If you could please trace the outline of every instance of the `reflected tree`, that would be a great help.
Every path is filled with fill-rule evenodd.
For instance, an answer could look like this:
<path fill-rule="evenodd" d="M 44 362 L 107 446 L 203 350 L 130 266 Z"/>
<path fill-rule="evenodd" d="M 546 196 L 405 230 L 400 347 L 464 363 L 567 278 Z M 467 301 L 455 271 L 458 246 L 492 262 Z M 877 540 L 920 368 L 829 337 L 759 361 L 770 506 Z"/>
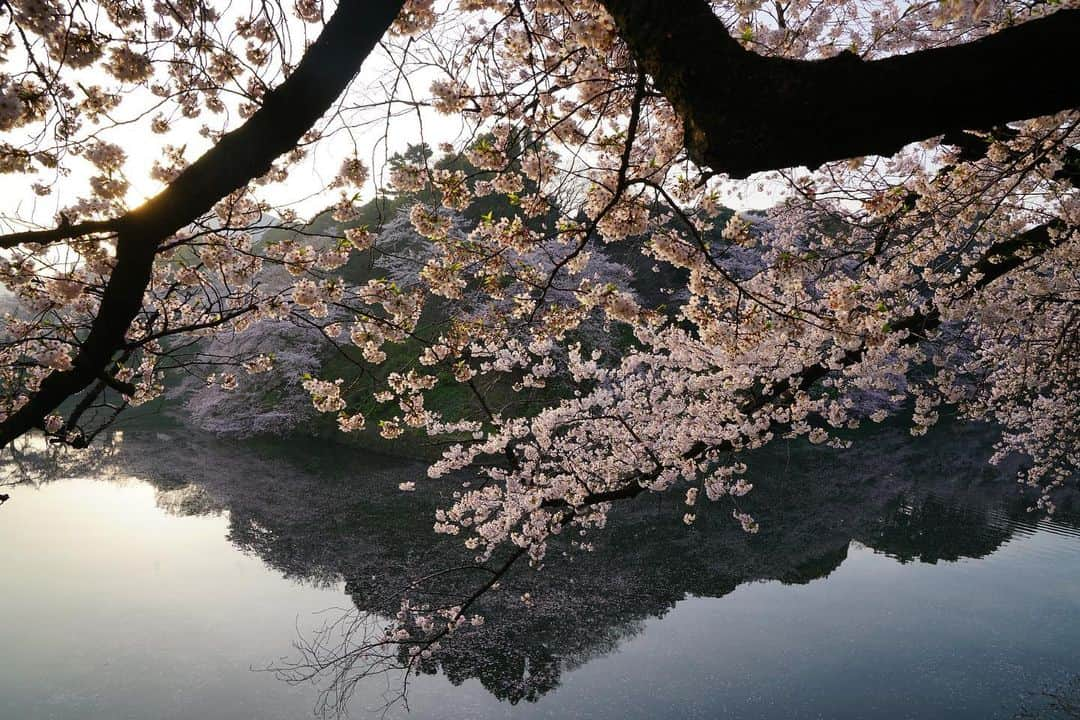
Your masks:
<path fill-rule="evenodd" d="M 1076 676 L 1065 682 L 1033 693 L 1031 698 L 1014 716 L 1014 720 L 1075 720 L 1080 717 L 1080 676 Z"/>
<path fill-rule="evenodd" d="M 319 683 L 326 712 L 343 710 L 357 686 L 376 674 L 400 674 L 391 702 L 405 696 L 411 673 L 440 673 L 456 685 L 475 678 L 495 697 L 511 703 L 535 701 L 558 686 L 564 673 L 612 650 L 688 596 L 722 597 L 745 583 L 766 580 L 801 585 L 829 575 L 844 563 L 853 540 L 901 562 L 935 563 L 988 556 L 1037 519 L 1025 512 L 1028 502 L 982 466 L 978 453 L 991 441 L 983 429 L 942 427 L 926 438 L 934 453 L 913 452 L 902 433 L 882 430 L 874 439 L 875 452 L 846 451 L 844 477 L 833 477 L 837 451 L 794 444 L 783 453 L 761 453 L 754 466 L 767 479 L 749 507 L 761 517 L 761 530 L 752 536 L 731 523 L 724 513 L 702 513 L 690 532 L 670 509 L 641 497 L 593 542 L 593 552 L 573 552 L 571 538 L 560 538 L 559 557 L 540 573 L 522 564 L 507 567 L 505 555 L 480 564 L 455 541 L 430 534 L 417 504 L 431 512 L 456 490 L 456 482 L 428 483 L 412 495 L 385 494 L 380 488 L 415 477 L 424 465 L 369 459 L 365 473 L 354 473 L 355 454 L 330 446 L 297 447 L 288 454 L 268 443 L 249 445 L 249 453 L 205 441 L 178 440 L 151 459 L 145 441 L 130 433 L 105 463 L 119 473 L 144 477 L 159 489 L 159 504 L 178 514 L 228 513 L 230 542 L 258 556 L 287 577 L 322 585 L 342 582 L 353 607 L 332 617 L 319 631 L 301 638 L 292 663 L 274 668 L 288 681 Z M 467 622 L 414 654 L 410 644 L 388 641 L 384 630 L 401 609 L 402 598 L 435 614 L 462 606 L 467 617 L 482 616 L 484 623 Z"/>

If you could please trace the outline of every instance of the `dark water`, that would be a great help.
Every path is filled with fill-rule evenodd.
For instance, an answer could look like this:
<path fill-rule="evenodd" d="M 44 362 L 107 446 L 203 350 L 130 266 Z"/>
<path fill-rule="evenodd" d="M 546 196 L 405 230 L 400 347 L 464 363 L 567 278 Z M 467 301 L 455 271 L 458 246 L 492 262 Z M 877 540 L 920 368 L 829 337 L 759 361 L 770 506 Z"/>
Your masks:
<path fill-rule="evenodd" d="M 364 627 L 376 627 L 412 579 L 462 563 L 459 541 L 431 534 L 431 513 L 454 488 L 423 480 L 423 467 L 320 446 L 233 445 L 179 438 L 128 437 L 89 456 L 61 457 L 31 446 L 4 467 L 12 499 L 0 509 L 0 718 L 309 718 L 315 708 L 418 718 L 580 717 L 585 718 L 968 718 L 1065 717 L 1063 705 L 1080 699 L 1080 533 L 1069 505 L 1053 520 L 1030 515 L 1010 480 L 986 469 L 984 432 L 944 428 L 925 443 L 886 433 L 845 454 L 784 447 L 752 465 L 756 489 L 745 500 L 763 527 L 756 537 L 739 532 L 725 507 L 700 507 L 698 524 L 687 530 L 674 499 L 645 498 L 621 510 L 592 553 L 553 553 L 542 572 L 522 568 L 480 601 L 486 624 L 457 638 L 408 679 L 407 704 L 391 703 L 403 688 L 400 672 L 372 673 L 374 657 L 348 654 Z M 475 574 L 444 574 L 422 586 L 429 597 L 458 598 L 476 585 Z M 395 487 L 406 478 L 419 481 L 420 493 L 400 494 Z"/>

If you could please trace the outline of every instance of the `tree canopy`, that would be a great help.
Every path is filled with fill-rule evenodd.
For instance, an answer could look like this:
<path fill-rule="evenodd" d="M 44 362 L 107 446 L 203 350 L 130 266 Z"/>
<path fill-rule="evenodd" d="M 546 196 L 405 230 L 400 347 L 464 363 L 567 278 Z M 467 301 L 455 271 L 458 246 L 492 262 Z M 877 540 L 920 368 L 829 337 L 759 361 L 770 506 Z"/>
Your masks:
<path fill-rule="evenodd" d="M 292 323 L 341 361 L 292 379 L 346 434 L 376 427 L 385 439 L 427 437 L 444 449 L 427 473 L 434 478 L 470 471 L 453 504 L 436 512 L 435 530 L 458 536 L 479 559 L 499 561 L 484 592 L 520 556 L 542 564 L 551 536 L 601 528 L 617 502 L 646 492 L 678 492 L 686 524 L 716 506 L 751 533 L 759 524 L 739 503 L 750 490 L 746 453 L 783 437 L 844 447 L 860 424 L 904 416 L 917 436 L 948 412 L 1001 427 L 995 462 L 1017 452 L 1029 458 L 1019 480 L 1040 489 L 1039 507 L 1053 511 L 1052 490 L 1075 474 L 1080 450 L 1079 84 L 1072 70 L 1080 18 L 1073 4 L 1005 0 L 776 2 L 495 0 L 256 3 L 12 0 L 3 5 L 0 84 L 0 169 L 10 178 L 0 261 L 7 310 L 0 324 L 0 446 L 37 428 L 55 442 L 83 448 L 119 415 L 192 377 L 224 394 L 255 384 L 288 355 L 279 324 Z M 421 653 L 466 619 L 474 597 L 434 613 L 406 606 L 386 638 Z M 401 210 L 424 249 L 405 251 L 399 231 L 383 232 Z M 304 222 L 305 208 L 328 209 L 315 224 Z"/>

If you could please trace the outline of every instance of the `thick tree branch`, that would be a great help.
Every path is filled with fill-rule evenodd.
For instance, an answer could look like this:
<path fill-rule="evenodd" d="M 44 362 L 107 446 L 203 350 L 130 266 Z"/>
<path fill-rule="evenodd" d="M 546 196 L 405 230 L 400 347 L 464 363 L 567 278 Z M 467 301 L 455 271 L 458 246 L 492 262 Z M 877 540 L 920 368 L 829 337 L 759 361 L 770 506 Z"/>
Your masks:
<path fill-rule="evenodd" d="M 149 283 L 155 256 L 161 242 L 211 209 L 215 203 L 270 170 L 273 160 L 292 149 L 346 88 L 401 9 L 404 0 L 344 0 L 288 79 L 265 96 L 262 107 L 242 126 L 228 134 L 186 170 L 169 187 L 143 205 L 116 220 L 117 245 L 116 264 L 104 292 L 98 314 L 70 370 L 52 373 L 24 406 L 0 424 L 0 448 L 37 425 L 62 402 L 97 380 L 116 352 L 123 347 L 126 333 L 142 306 L 143 295 Z"/>
<path fill-rule="evenodd" d="M 687 147 L 694 161 L 738 178 L 759 171 L 798 166 L 816 167 L 827 161 L 867 155 L 891 155 L 905 144 L 959 129 L 991 127 L 1080 106 L 1080 81 L 1066 69 L 1075 64 L 1075 47 L 1080 38 L 1080 10 L 1063 10 L 1046 17 L 1021 24 L 969 43 L 869 61 L 847 52 L 826 60 L 803 61 L 761 56 L 740 46 L 705 0 L 602 0 L 639 64 L 649 73 L 684 121 Z"/>
<path fill-rule="evenodd" d="M 118 223 L 117 218 L 107 220 L 96 220 L 72 224 L 64 222 L 52 229 L 16 232 L 0 236 L 0 248 L 9 248 L 28 243 L 50 244 L 86 236 L 91 234 L 108 233 L 116 230 Z"/>

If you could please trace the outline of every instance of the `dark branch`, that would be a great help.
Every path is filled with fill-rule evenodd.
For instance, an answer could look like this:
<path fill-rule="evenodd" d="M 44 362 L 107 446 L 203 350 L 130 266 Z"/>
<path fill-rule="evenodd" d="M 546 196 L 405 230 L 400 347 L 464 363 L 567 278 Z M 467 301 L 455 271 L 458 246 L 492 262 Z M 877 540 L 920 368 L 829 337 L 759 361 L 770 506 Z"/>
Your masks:
<path fill-rule="evenodd" d="M 47 230 L 26 231 L 7 234 L 0 237 L 0 248 L 10 248 L 21 244 L 30 243 L 49 244 L 93 234 L 115 232 L 118 223 L 117 219 L 89 221 L 75 224 L 63 222 L 55 228 Z"/>
<path fill-rule="evenodd" d="M 849 51 L 825 60 L 804 61 L 762 56 L 746 50 L 734 39 L 706 0 L 603 0 L 631 51 L 684 121 L 687 147 L 694 161 L 739 178 L 755 172 L 797 166 L 817 167 L 825 162 L 864 155 L 891 155 L 905 144 L 961 129 L 991 127 L 1080 106 L 1080 81 L 1064 70 L 1075 63 L 1075 46 L 1080 37 L 1080 10 L 1063 10 L 968 43 L 865 62 Z"/>
<path fill-rule="evenodd" d="M 269 171 L 275 158 L 291 150 L 345 89 L 400 10 L 404 0 L 344 0 L 288 79 L 265 96 L 262 107 L 242 126 L 228 134 L 186 170 L 169 187 L 143 205 L 116 220 L 117 244 L 116 264 L 104 292 L 96 318 L 70 370 L 50 374 L 27 404 L 0 424 L 0 448 L 37 425 L 62 402 L 97 380 L 116 352 L 124 346 L 126 332 L 142 306 L 142 298 L 150 280 L 155 257 L 161 242 L 211 209 L 216 202 Z"/>

